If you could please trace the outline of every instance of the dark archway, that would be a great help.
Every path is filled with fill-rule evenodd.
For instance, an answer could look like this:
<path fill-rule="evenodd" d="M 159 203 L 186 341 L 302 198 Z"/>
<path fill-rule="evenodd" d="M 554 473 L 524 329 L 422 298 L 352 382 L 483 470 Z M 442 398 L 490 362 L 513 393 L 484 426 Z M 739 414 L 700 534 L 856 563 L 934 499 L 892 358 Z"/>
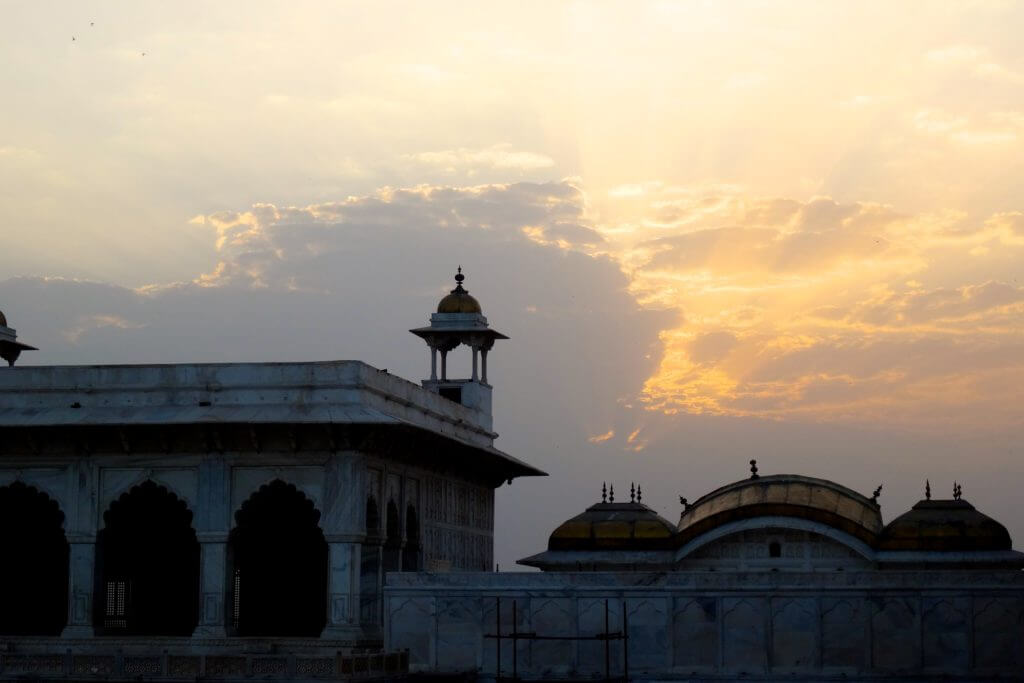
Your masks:
<path fill-rule="evenodd" d="M 402 571 L 414 572 L 421 570 L 421 549 L 419 525 L 417 512 L 413 506 L 409 505 L 406 511 L 406 539 L 402 554 Z"/>
<path fill-rule="evenodd" d="M 235 516 L 237 525 L 229 537 L 229 557 L 232 579 L 231 590 L 232 622 L 237 636 L 318 636 L 326 624 L 327 602 L 328 547 L 319 525 L 320 515 L 313 503 L 292 485 L 276 480 L 262 487 L 245 502 Z"/>
<path fill-rule="evenodd" d="M 401 523 L 398 508 L 394 500 L 389 500 L 386 510 L 386 533 L 383 550 L 383 569 L 384 573 L 401 571 L 402 552 Z"/>
<path fill-rule="evenodd" d="M 58 504 L 43 492 L 18 481 L 0 488 L 0 523 L 4 531 L 4 556 L 0 563 L 0 635 L 59 635 L 66 624 L 68 611 L 69 546 L 63 529 L 64 515 Z"/>
<path fill-rule="evenodd" d="M 124 493 L 104 514 L 105 527 L 97 536 L 96 558 L 95 626 L 98 633 L 106 635 L 151 635 L 190 636 L 198 623 L 200 549 L 192 523 L 192 513 L 184 502 L 164 487 L 149 480 Z"/>
<path fill-rule="evenodd" d="M 360 578 L 360 622 L 365 623 L 375 624 L 380 622 L 380 613 L 381 609 L 379 597 L 380 593 L 381 543 L 380 516 L 376 500 L 371 496 L 367 498 L 366 513 L 366 525 L 365 529 L 366 537 L 361 549 Z"/>

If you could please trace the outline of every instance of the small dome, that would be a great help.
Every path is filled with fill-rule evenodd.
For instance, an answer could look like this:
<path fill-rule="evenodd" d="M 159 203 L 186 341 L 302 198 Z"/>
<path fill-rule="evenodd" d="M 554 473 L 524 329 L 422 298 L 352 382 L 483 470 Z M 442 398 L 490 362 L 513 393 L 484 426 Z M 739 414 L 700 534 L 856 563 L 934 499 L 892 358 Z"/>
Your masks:
<path fill-rule="evenodd" d="M 631 550 L 645 550 L 670 548 L 676 526 L 642 503 L 598 503 L 557 527 L 549 538 L 549 550 L 601 550 L 608 549 Z"/>
<path fill-rule="evenodd" d="M 462 286 L 465 277 L 461 272 L 461 265 L 455 278 L 457 284 L 455 288 L 439 302 L 437 309 L 437 313 L 453 313 L 482 314 L 482 309 L 478 301 L 467 292 Z"/>
<path fill-rule="evenodd" d="M 911 510 L 898 517 L 885 527 L 879 538 L 878 548 L 884 550 L 948 551 L 985 551 L 1010 550 L 1012 546 L 1009 534 L 1003 525 L 980 512 L 965 500 L 921 500 Z"/>

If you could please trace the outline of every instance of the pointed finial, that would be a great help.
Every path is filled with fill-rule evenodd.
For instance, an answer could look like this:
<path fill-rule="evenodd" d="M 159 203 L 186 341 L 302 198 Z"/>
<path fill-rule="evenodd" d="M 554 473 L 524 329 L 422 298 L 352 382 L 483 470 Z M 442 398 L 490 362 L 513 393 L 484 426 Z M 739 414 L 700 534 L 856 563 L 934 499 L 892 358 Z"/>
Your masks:
<path fill-rule="evenodd" d="M 462 273 L 461 265 L 459 265 L 457 271 L 455 278 L 456 282 L 460 285 L 465 280 L 465 276 Z"/>
<path fill-rule="evenodd" d="M 961 501 L 962 493 L 962 486 L 958 482 L 954 482 L 954 487 L 953 494 L 954 500 Z"/>
<path fill-rule="evenodd" d="M 927 501 L 931 499 L 931 496 L 930 481 L 926 479 L 926 488 L 925 492 Z"/>
<path fill-rule="evenodd" d="M 757 465 L 756 464 L 757 461 L 753 458 L 750 462 L 751 479 L 755 479 L 759 478 Z"/>
<path fill-rule="evenodd" d="M 683 507 L 684 512 L 688 509 L 689 505 L 687 498 L 683 497 L 684 496 L 679 496 L 679 501 L 680 503 Z"/>
<path fill-rule="evenodd" d="M 609 501 L 610 503 L 614 503 L 614 486 L 612 483 L 609 488 Z"/>
<path fill-rule="evenodd" d="M 878 500 L 883 487 L 882 483 L 873 491 L 872 501 L 876 506 L 879 505 Z"/>
<path fill-rule="evenodd" d="M 633 482 L 631 482 L 631 487 L 630 491 L 631 501 L 629 502 L 634 503 L 635 501 L 635 486 Z"/>
<path fill-rule="evenodd" d="M 601 498 L 601 502 L 605 504 L 607 497 L 607 491 L 606 482 L 602 482 Z"/>
<path fill-rule="evenodd" d="M 642 493 L 640 485 L 638 483 L 637 488 L 637 501 L 639 504 L 642 500 Z"/>

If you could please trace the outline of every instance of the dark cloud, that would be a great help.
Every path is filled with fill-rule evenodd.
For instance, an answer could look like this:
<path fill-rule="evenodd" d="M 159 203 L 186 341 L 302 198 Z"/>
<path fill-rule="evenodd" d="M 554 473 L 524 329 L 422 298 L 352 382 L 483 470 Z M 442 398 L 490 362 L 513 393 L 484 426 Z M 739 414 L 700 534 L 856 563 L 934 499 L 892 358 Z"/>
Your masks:
<path fill-rule="evenodd" d="M 513 495 L 554 495 L 587 468 L 590 430 L 612 421 L 621 401 L 637 394 L 660 358 L 658 332 L 675 318 L 640 310 L 627 289 L 628 281 L 614 261 L 534 242 L 522 231 L 526 225 L 567 232 L 566 237 L 585 237 L 580 191 L 565 183 L 466 188 L 417 188 L 297 209 L 259 205 L 248 211 L 216 214 L 207 219 L 222 241 L 219 268 L 196 281 L 134 290 L 114 285 L 60 279 L 20 278 L 0 282 L 0 300 L 20 335 L 42 349 L 23 358 L 29 364 L 360 359 L 415 381 L 428 375 L 430 358 L 424 344 L 406 331 L 427 322 L 460 263 L 468 277 L 465 285 L 481 302 L 491 324 L 512 337 L 492 351 L 489 371 L 495 390 L 495 427 L 501 435 L 498 446 L 552 473 L 551 481 L 513 484 Z M 541 548 L 553 519 L 570 512 L 572 498 L 499 515 L 499 560 L 504 566 Z M 450 362 L 453 374 L 469 373 L 469 353 L 455 353 Z"/>

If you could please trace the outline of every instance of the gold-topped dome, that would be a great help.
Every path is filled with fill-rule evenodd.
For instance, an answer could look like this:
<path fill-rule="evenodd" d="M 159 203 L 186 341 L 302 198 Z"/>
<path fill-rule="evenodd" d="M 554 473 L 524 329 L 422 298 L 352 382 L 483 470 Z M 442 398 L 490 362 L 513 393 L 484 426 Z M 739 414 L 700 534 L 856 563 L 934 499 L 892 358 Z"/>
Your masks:
<path fill-rule="evenodd" d="M 568 520 L 555 529 L 549 539 L 549 550 L 594 550 L 617 549 L 640 550 L 671 548 L 675 527 L 672 523 L 658 515 L 655 511 L 639 502 L 625 503 L 600 503 L 593 505 L 580 514 Z"/>
<path fill-rule="evenodd" d="M 458 271 L 455 277 L 457 284 L 455 288 L 439 302 L 437 309 L 437 313 L 449 313 L 482 314 L 482 309 L 478 301 L 473 297 L 463 288 L 462 283 L 465 278 L 461 271 L 461 266 L 459 266 Z"/>
<path fill-rule="evenodd" d="M 898 517 L 888 524 L 879 537 L 878 548 L 884 550 L 949 551 L 989 551 L 1010 550 L 1012 546 L 1008 531 L 1003 525 L 977 510 L 966 501 L 958 499 L 946 500 L 921 500 L 909 511 Z"/>

